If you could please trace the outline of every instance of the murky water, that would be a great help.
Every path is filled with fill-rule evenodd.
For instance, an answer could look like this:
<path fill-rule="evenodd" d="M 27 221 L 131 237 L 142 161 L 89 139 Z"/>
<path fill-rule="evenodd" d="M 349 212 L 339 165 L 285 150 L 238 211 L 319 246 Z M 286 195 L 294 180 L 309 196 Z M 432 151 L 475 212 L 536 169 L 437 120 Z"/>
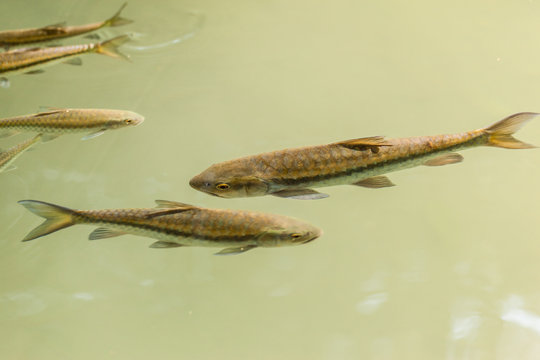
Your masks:
<path fill-rule="evenodd" d="M 16 171 L 0 174 L 0 358 L 8 359 L 537 359 L 540 355 L 540 234 L 539 151 L 481 148 L 463 151 L 464 163 L 436 168 L 421 167 L 388 175 L 397 187 L 375 190 L 344 186 L 325 189 L 332 196 L 318 201 L 296 201 L 270 197 L 229 200 L 211 197 L 188 187 L 189 179 L 212 163 L 259 152 L 374 135 L 397 137 L 455 132 L 483 127 L 518 111 L 540 111 L 539 1 L 447 2 L 263 1 L 130 1 L 123 16 L 136 20 L 132 25 L 101 31 L 106 37 L 132 31 L 139 37 L 122 49 L 132 57 L 132 63 L 93 54 L 83 57 L 83 66 L 56 65 L 43 74 L 12 76 L 10 89 L 0 89 L 1 116 L 34 113 L 41 106 L 133 109 L 147 118 L 140 127 L 110 132 L 86 142 L 73 134 L 42 145 L 18 159 Z M 238 256 L 218 257 L 206 248 L 149 249 L 152 239 L 130 236 L 87 242 L 91 227 L 77 226 L 29 243 L 19 242 L 40 220 L 15 202 L 22 199 L 38 199 L 80 209 L 154 206 L 153 199 L 170 199 L 203 206 L 257 210 L 302 218 L 324 229 L 324 236 L 308 245 L 277 249 L 256 249 Z M 42 26 L 66 20 L 72 25 L 107 19 L 121 3 L 82 0 L 45 2 L 7 0 L 0 14 L 1 29 Z M 540 145 L 540 122 L 532 122 L 516 137 Z M 1 140 L 5 149 L 29 135 Z"/>

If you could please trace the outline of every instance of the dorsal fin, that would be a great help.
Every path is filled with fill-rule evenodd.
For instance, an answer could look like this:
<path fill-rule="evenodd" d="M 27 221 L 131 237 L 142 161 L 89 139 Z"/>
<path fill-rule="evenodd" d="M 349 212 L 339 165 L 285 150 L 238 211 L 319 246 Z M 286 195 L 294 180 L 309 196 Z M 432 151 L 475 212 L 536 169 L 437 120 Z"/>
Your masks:
<path fill-rule="evenodd" d="M 155 200 L 156 204 L 157 204 L 157 208 L 184 208 L 187 210 L 196 208 L 196 207 L 192 205 L 174 201 L 166 200 Z"/>
<path fill-rule="evenodd" d="M 67 110 L 65 109 L 51 109 L 51 110 L 44 112 L 37 113 L 33 115 L 33 117 L 37 117 L 50 115 L 58 113 L 64 112 Z"/>
<path fill-rule="evenodd" d="M 377 148 L 383 146 L 392 146 L 392 143 L 386 141 L 384 137 L 380 136 L 374 136 L 372 137 L 360 138 L 348 140 L 340 142 L 335 143 L 332 145 L 336 145 L 348 148 L 354 150 L 359 150 L 361 151 L 369 149 Z"/>

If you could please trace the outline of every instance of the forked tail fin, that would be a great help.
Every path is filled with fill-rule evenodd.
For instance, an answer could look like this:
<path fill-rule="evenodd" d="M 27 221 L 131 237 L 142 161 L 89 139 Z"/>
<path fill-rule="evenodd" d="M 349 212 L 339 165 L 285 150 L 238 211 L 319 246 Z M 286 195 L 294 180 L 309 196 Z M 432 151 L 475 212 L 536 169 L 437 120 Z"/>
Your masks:
<path fill-rule="evenodd" d="M 127 2 L 121 6 L 121 7 L 112 17 L 107 20 L 106 19 L 106 24 L 109 26 L 113 27 L 118 26 L 129 24 L 133 22 L 134 21 L 129 19 L 123 18 L 120 15 L 120 14 L 126 6 Z"/>
<path fill-rule="evenodd" d="M 32 200 L 22 200 L 17 203 L 22 205 L 35 214 L 46 219 L 43 223 L 32 230 L 22 241 L 29 241 L 51 233 L 70 226 L 74 224 L 73 215 L 75 211 L 64 207 L 44 202 Z"/>
<path fill-rule="evenodd" d="M 484 129 L 489 134 L 488 143 L 485 145 L 511 149 L 520 149 L 535 148 L 536 146 L 523 142 L 511 136 L 520 129 L 526 123 L 540 114 L 528 112 L 523 112 L 512 115 Z"/>
<path fill-rule="evenodd" d="M 103 42 L 96 45 L 95 51 L 100 54 L 101 54 L 117 58 L 122 58 L 129 61 L 129 57 L 118 50 L 118 47 L 129 41 L 131 39 L 129 35 L 125 34 L 127 35 L 122 35 L 109 40 Z"/>

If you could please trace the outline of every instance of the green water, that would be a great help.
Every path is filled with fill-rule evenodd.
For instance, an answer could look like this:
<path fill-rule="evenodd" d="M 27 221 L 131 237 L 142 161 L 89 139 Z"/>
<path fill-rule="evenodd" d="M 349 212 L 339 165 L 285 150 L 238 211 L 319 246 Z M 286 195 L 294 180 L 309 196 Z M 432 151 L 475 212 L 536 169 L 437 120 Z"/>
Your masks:
<path fill-rule="evenodd" d="M 458 132 L 483 127 L 518 111 L 540 111 L 540 3 L 536 1 L 479 1 L 475 2 L 389 1 L 145 1 L 130 0 L 124 14 L 134 24 L 101 32 L 107 37 L 132 31 L 143 35 L 122 49 L 132 57 L 131 63 L 98 55 L 83 56 L 83 67 L 59 64 L 38 75 L 13 75 L 10 89 L 0 89 L 1 115 L 5 117 L 36 112 L 40 106 L 127 109 L 147 117 L 140 127 L 114 131 L 84 142 L 76 135 L 61 137 L 20 156 L 17 170 L 0 175 L 0 359 L 536 359 L 540 358 L 539 171 L 540 151 L 480 148 L 463 151 L 464 163 L 435 168 L 421 167 L 388 175 L 397 187 L 375 190 L 344 186 L 324 189 L 331 198 L 315 201 L 296 201 L 270 197 L 230 200 L 211 197 L 190 188 L 187 181 L 212 163 L 250 154 L 296 146 L 322 144 L 352 138 L 379 135 L 398 137 Z M 19 241 L 42 220 L 15 203 L 22 199 L 36 199 L 82 209 L 153 207 L 153 199 L 168 199 L 209 207 L 257 210 L 302 218 L 324 229 L 324 236 L 304 246 L 275 249 L 256 249 L 238 256 L 219 257 L 209 248 L 148 249 L 153 239 L 128 236 L 89 242 L 86 238 L 93 227 L 76 226 L 26 244 Z M 0 17 L 1 29 L 43 26 L 65 20 L 72 25 L 107 19 L 121 2 L 77 0 L 39 1 L 4 0 Z M 516 137 L 540 145 L 540 122 L 529 123 Z M 29 134 L 1 140 L 4 149 L 26 138 Z"/>

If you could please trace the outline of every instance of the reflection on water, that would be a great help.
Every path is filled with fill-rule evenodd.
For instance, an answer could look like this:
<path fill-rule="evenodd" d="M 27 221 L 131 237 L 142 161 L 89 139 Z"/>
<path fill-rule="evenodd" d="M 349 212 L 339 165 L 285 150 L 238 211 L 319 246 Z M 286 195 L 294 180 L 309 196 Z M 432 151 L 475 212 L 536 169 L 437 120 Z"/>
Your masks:
<path fill-rule="evenodd" d="M 309 203 L 276 198 L 222 199 L 192 190 L 187 181 L 209 165 L 250 154 L 369 136 L 403 137 L 469 130 L 521 111 L 540 111 L 540 51 L 536 50 L 539 33 L 540 2 L 471 3 L 311 1 L 130 1 L 123 14 L 135 23 L 98 32 L 104 39 L 128 32 L 141 34 L 123 47 L 133 60 L 129 62 L 89 55 L 82 66 L 57 65 L 36 76 L 19 75 L 0 94 L 2 117 L 33 113 L 40 106 L 125 109 L 145 115 L 145 123 L 133 131 L 116 131 L 83 143 L 78 136 L 63 136 L 19 157 L 16 170 L 0 174 L 0 353 L 2 359 L 427 359 L 537 359 L 540 349 L 539 267 L 540 235 L 539 150 L 511 151 L 485 147 L 463 152 L 464 162 L 435 169 L 420 167 L 391 174 L 396 187 L 374 190 L 345 186 L 327 188 L 330 198 Z M 217 208 L 246 209 L 298 217 L 324 229 L 324 236 L 305 245 L 243 254 L 236 257 L 217 257 L 205 248 L 148 249 L 148 239 L 129 235 L 92 242 L 86 240 L 91 227 L 73 227 L 26 244 L 19 241 L 40 221 L 16 203 L 23 199 L 39 199 L 83 209 L 146 207 L 158 198 Z M 33 27 L 65 19 L 72 25 L 106 18 L 117 5 L 86 0 L 60 0 L 53 3 L 7 0 L 0 15 L 1 29 Z M 540 121 L 531 121 L 517 137 L 540 146 Z M 0 140 L 4 150 L 25 139 L 19 136 Z"/>

